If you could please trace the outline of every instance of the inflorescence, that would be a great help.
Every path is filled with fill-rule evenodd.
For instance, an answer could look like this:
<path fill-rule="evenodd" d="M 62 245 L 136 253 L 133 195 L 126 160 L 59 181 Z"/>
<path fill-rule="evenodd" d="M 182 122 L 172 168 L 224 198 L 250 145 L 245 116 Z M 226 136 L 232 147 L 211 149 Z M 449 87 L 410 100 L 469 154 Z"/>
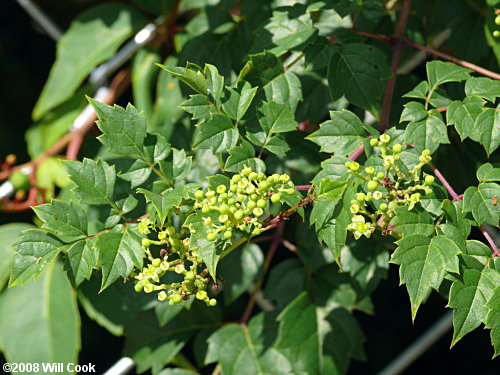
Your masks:
<path fill-rule="evenodd" d="M 233 176 L 228 185 L 221 184 L 214 189 L 200 189 L 194 192 L 195 201 L 191 211 L 193 215 L 199 214 L 208 228 L 206 236 L 207 241 L 223 241 L 224 246 L 230 246 L 235 236 L 249 238 L 260 234 L 263 226 L 262 216 L 269 213 L 270 202 L 279 203 L 284 201 L 284 194 L 295 194 L 295 188 L 287 174 L 277 174 L 267 177 L 262 173 L 256 173 L 250 168 L 244 168 L 240 173 Z M 138 273 L 133 276 L 136 280 L 135 288 L 137 292 L 143 291 L 147 293 L 158 292 L 158 300 L 163 301 L 168 300 L 171 305 L 180 303 L 193 295 L 210 306 L 216 305 L 216 299 L 209 297 L 207 291 L 210 280 L 210 275 L 197 249 L 190 245 L 191 227 L 181 227 L 179 232 L 171 223 L 171 217 L 165 227 L 157 228 L 148 216 L 138 222 L 138 232 L 143 235 L 142 246 L 150 262 Z M 183 278 L 178 282 L 163 282 L 168 271 L 172 271 Z M 153 256 L 152 246 L 161 248 L 158 257 Z M 151 239 L 153 231 L 156 235 L 156 239 Z"/>
<path fill-rule="evenodd" d="M 435 180 L 432 175 L 426 175 L 421 183 L 420 169 L 432 160 L 429 149 L 423 150 L 416 165 L 406 173 L 402 172 L 396 163 L 399 159 L 404 147 L 400 144 L 394 144 L 391 150 L 388 146 L 390 135 L 384 134 L 377 139 L 371 139 L 370 144 L 374 148 L 374 152 L 379 154 L 383 162 L 383 171 L 377 172 L 373 166 L 364 167 L 364 171 L 360 170 L 360 164 L 354 161 L 350 161 L 345 164 L 349 172 L 366 182 L 366 192 L 358 192 L 355 199 L 351 201 L 350 211 L 353 215 L 351 222 L 347 227 L 357 239 L 363 235 L 369 238 L 376 228 L 382 229 L 382 234 L 386 235 L 391 232 L 390 221 L 395 215 L 394 210 L 400 206 L 407 206 L 410 211 L 420 200 L 422 194 L 432 194 L 431 186 Z"/>

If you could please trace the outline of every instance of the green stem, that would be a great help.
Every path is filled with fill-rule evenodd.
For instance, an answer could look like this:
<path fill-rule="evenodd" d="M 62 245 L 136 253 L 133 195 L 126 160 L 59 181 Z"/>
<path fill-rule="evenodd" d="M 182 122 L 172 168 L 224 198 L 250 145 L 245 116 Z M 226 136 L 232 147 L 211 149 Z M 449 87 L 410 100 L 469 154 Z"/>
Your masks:
<path fill-rule="evenodd" d="M 221 255 L 219 261 L 221 260 L 234 250 L 247 241 L 247 239 L 243 237 L 242 237 L 231 245 L 231 246 L 224 250 Z"/>

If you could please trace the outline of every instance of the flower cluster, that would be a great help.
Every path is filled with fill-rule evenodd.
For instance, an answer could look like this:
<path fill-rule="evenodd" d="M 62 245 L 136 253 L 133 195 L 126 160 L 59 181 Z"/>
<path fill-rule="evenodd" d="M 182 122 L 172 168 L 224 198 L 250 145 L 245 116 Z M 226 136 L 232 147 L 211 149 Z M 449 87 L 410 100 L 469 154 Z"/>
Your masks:
<path fill-rule="evenodd" d="M 198 190 L 194 192 L 194 204 L 185 211 L 187 216 L 201 214 L 204 223 L 208 228 L 206 237 L 208 241 L 222 240 L 228 246 L 235 234 L 245 238 L 261 234 L 263 223 L 262 218 L 264 214 L 268 214 L 270 202 L 278 203 L 285 200 L 284 194 L 295 194 L 295 188 L 288 175 L 274 174 L 268 177 L 262 173 L 256 173 L 250 168 L 244 168 L 240 173 L 233 176 L 228 185 L 221 184 L 214 189 Z M 143 291 L 147 293 L 158 292 L 157 296 L 160 301 L 168 300 L 170 304 L 178 304 L 192 295 L 213 307 L 218 301 L 208 296 L 207 288 L 211 279 L 197 248 L 190 247 L 191 235 L 194 231 L 190 224 L 182 226 L 179 233 L 168 218 L 166 227 L 157 228 L 149 217 L 143 217 L 138 222 L 137 229 L 142 236 L 142 247 L 149 260 L 148 264 L 139 272 L 133 275 L 136 281 L 135 288 L 137 292 Z M 173 280 L 172 272 L 177 274 L 175 282 L 168 282 L 164 279 Z"/>
<path fill-rule="evenodd" d="M 228 186 L 221 184 L 215 189 L 199 190 L 195 192 L 196 203 L 195 208 L 201 210 L 204 224 L 210 228 L 207 232 L 207 240 L 212 241 L 219 239 L 230 240 L 236 230 L 242 235 L 255 236 L 260 234 L 263 224 L 260 218 L 269 210 L 269 202 L 277 203 L 283 201 L 283 194 L 295 194 L 294 186 L 287 174 L 274 174 L 268 177 L 264 174 L 254 172 L 249 168 L 244 168 L 240 173 L 233 176 Z"/>
<path fill-rule="evenodd" d="M 434 177 L 427 174 L 421 184 L 421 168 L 432 160 L 429 149 L 423 150 L 416 165 L 406 173 L 402 172 L 396 162 L 400 160 L 400 154 L 404 147 L 400 144 L 394 144 L 391 149 L 387 146 L 390 140 L 390 135 L 384 134 L 377 139 L 373 139 L 369 142 L 381 159 L 384 171 L 377 172 L 373 166 L 364 167 L 364 170 L 360 170 L 361 166 L 356 161 L 350 161 L 345 164 L 349 172 L 366 182 L 366 192 L 358 192 L 355 199 L 351 201 L 350 211 L 353 215 L 351 222 L 347 227 L 357 239 L 363 235 L 369 238 L 376 228 L 381 228 L 384 235 L 390 231 L 389 224 L 394 215 L 394 210 L 400 206 L 407 206 L 410 211 L 420 200 L 422 194 L 432 194 L 431 186 L 434 182 Z"/>
<path fill-rule="evenodd" d="M 159 292 L 157 296 L 160 301 L 168 300 L 171 305 L 180 303 L 184 300 L 188 299 L 190 295 L 195 295 L 196 298 L 203 301 L 210 306 L 215 306 L 217 302 L 214 298 L 210 299 L 206 290 L 210 280 L 207 271 L 203 271 L 198 274 L 199 266 L 203 264 L 203 260 L 198 254 L 196 250 L 189 250 L 189 237 L 182 239 L 181 234 L 177 233 L 173 226 L 169 226 L 157 233 L 157 241 L 145 237 L 142 241 L 142 246 L 148 257 L 151 262 L 133 277 L 136 279 L 135 290 L 138 292 L 143 291 L 147 293 L 151 293 L 155 291 Z M 144 218 L 139 221 L 138 228 L 139 232 L 144 235 L 150 234 L 153 225 L 149 218 Z M 184 280 L 178 282 L 168 283 L 162 283 L 161 278 L 165 275 L 167 271 L 172 271 L 181 276 Z M 160 250 L 159 257 L 154 257 L 150 249 L 153 244 L 164 248 Z"/>

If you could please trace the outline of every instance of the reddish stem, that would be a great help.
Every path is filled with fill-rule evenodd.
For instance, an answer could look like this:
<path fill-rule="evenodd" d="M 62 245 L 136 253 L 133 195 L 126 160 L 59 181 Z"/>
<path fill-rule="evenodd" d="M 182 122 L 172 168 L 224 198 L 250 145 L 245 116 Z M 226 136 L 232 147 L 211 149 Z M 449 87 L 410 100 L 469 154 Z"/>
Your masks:
<path fill-rule="evenodd" d="M 283 240 L 284 226 L 282 222 L 278 227 L 265 259 L 263 267 L 263 274 L 266 274 L 270 266 L 272 260 L 279 246 Z M 255 285 L 251 295 L 244 312 L 240 321 L 241 324 L 246 325 L 251 316 L 253 309 L 255 305 L 257 294 L 261 289 L 263 284 L 263 280 L 261 278 Z"/>
<path fill-rule="evenodd" d="M 398 23 L 391 39 L 396 40 L 393 46 L 393 50 L 391 64 L 391 76 L 387 81 L 379 122 L 378 129 L 382 133 L 386 131 L 389 122 L 397 76 L 397 71 L 400 61 L 402 52 L 404 48 L 404 44 L 401 40 L 404 36 L 411 6 L 413 0 L 405 0 Z"/>
<path fill-rule="evenodd" d="M 364 147 L 362 142 L 357 148 L 357 149 L 352 152 L 349 156 L 348 158 L 354 161 L 363 154 L 364 150 Z"/>
<path fill-rule="evenodd" d="M 445 187 L 446 189 L 452 197 L 454 202 L 455 201 L 459 200 L 458 195 L 451 186 L 438 169 L 431 163 L 429 163 L 430 168 L 431 168 L 436 176 Z"/>
<path fill-rule="evenodd" d="M 311 187 L 311 185 L 299 185 L 294 187 L 296 188 L 296 189 L 300 191 L 308 191 Z"/>
<path fill-rule="evenodd" d="M 498 257 L 500 256 L 500 249 L 498 249 L 495 243 L 489 234 L 484 228 L 483 226 L 479 226 L 480 229 L 483 235 L 489 244 L 493 251 L 493 256 Z"/>

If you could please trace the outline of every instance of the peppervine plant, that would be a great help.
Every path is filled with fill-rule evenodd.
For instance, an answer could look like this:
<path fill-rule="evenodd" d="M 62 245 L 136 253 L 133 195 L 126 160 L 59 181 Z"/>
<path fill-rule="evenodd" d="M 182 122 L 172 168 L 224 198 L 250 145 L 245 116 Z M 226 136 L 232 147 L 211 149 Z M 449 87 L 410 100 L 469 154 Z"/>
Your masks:
<path fill-rule="evenodd" d="M 39 278 L 50 284 L 51 274 L 71 282 L 86 313 L 114 334 L 127 336 L 124 352 L 135 360 L 139 373 L 151 369 L 155 374 L 171 363 L 197 373 L 250 374 L 345 374 L 351 359 L 364 360 L 364 334 L 352 311 L 373 312 L 370 298 L 391 263 L 399 266 L 400 281 L 408 291 L 412 320 L 433 290 L 439 291 L 453 310 L 453 345 L 482 324 L 490 330 L 495 357 L 500 351 L 500 252 L 487 229 L 499 225 L 500 168 L 496 151 L 500 143 L 499 75 L 461 60 L 426 62 L 425 81 L 413 81 L 400 108 L 392 105 L 396 73 L 404 44 L 416 43 L 403 37 L 412 1 L 404 0 L 393 38 L 358 29 L 364 25 L 373 30 L 386 12 L 382 1 L 363 1 L 271 2 L 267 5 L 223 0 L 219 8 L 170 2 L 167 25 L 174 29 L 179 10 L 195 14 L 186 26 L 189 35 L 170 33 L 167 46 L 178 50 L 160 64 L 159 51 L 140 50 L 133 59 L 132 77 L 135 105 L 114 105 L 86 97 L 96 114 L 101 147 L 93 158 L 60 161 L 70 179 L 56 182 L 62 188 L 58 197 L 46 203 L 31 201 L 39 228 L 24 231 L 14 244 L 8 290 L 0 298 L 13 300 L 20 284 L 32 285 Z M 474 165 L 477 182 L 470 176 L 464 194 L 458 194 L 434 164 L 444 165 L 449 143 L 485 150 Z M 48 96 L 46 86 L 34 114 L 39 117 L 61 104 Z M 386 61 L 384 47 L 370 40 L 394 42 L 392 67 Z M 210 12 L 218 15 L 207 40 L 194 28 L 208 28 L 205 17 L 214 17 Z M 277 265 L 272 262 L 280 244 L 291 250 Z M 0 346 L 9 359 L 16 357 L 8 341 L 0 336 Z M 26 177 L 15 172 L 10 179 L 18 189 L 27 184 Z M 498 56 L 497 30 L 488 30 L 487 38 Z M 159 75 L 156 102 L 152 102 L 150 77 Z M 45 197 L 32 180 L 33 197 L 54 198 L 55 190 Z M 110 309 L 106 299 L 123 302 L 123 312 Z M 249 41 L 237 33 L 254 28 L 255 39 Z M 345 28 L 339 19 L 349 16 L 358 24 Z M 261 11 L 267 16 L 257 25 L 253 17 Z M 270 244 L 266 256 L 258 244 Z M 288 241 L 296 230 L 298 245 Z M 500 24 L 497 14 L 489 26 Z"/>

